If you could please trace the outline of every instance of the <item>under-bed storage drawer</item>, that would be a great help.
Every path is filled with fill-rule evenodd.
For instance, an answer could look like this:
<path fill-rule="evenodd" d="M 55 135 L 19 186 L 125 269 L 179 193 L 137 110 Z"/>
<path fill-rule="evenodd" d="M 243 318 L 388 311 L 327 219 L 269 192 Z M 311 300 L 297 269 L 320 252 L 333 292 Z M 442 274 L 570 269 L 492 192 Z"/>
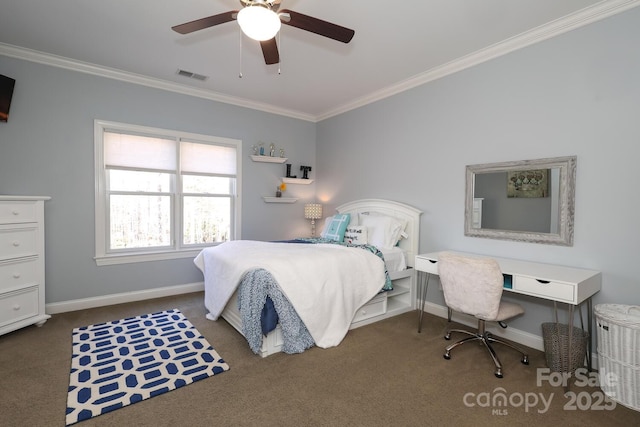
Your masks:
<path fill-rule="evenodd" d="M 387 293 L 382 293 L 375 297 L 357 311 L 353 319 L 353 323 L 361 321 L 386 313 L 387 307 Z"/>
<path fill-rule="evenodd" d="M 532 278 L 519 276 L 514 276 L 513 290 L 535 295 L 544 298 L 554 300 L 560 300 L 568 302 L 574 302 L 574 291 L 575 287 L 571 284 L 551 281 L 543 281 Z"/>

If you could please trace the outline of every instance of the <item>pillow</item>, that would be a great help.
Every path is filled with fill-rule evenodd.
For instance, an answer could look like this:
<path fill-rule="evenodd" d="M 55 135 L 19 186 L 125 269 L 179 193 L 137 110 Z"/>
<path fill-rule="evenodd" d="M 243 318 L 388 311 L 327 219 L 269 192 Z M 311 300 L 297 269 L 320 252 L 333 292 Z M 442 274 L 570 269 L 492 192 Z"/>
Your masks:
<path fill-rule="evenodd" d="M 367 227 L 368 231 L 368 243 L 378 247 L 386 248 L 390 248 L 395 246 L 403 236 L 407 221 L 381 214 L 371 214 L 361 214 L 360 219 L 360 224 Z"/>
<path fill-rule="evenodd" d="M 368 239 L 367 236 L 367 227 L 363 226 L 355 226 L 349 225 L 345 232 L 344 238 L 344 242 L 352 244 L 362 245 L 367 244 Z"/>
<path fill-rule="evenodd" d="M 325 234 L 329 227 L 333 218 L 333 216 L 329 216 L 324 219 L 324 222 L 321 233 L 320 234 L 321 238 Z"/>
<path fill-rule="evenodd" d="M 335 214 L 332 218 L 326 230 L 323 230 L 321 237 L 339 242 L 343 241 L 345 232 L 348 225 L 350 221 L 350 214 Z"/>

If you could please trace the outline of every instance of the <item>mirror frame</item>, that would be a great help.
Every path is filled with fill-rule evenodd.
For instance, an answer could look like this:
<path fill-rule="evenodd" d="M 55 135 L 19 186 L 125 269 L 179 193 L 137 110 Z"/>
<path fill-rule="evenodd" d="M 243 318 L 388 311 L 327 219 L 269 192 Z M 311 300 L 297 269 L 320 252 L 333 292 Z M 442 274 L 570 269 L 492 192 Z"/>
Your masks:
<path fill-rule="evenodd" d="M 577 157 L 573 156 L 517 161 L 471 165 L 466 166 L 465 220 L 464 231 L 465 236 L 498 239 L 534 243 L 553 244 L 567 246 L 573 246 L 575 197 L 575 184 Z M 474 185 L 475 173 L 505 172 L 526 169 L 551 169 L 560 168 L 559 187 L 559 228 L 558 233 L 547 233 L 476 228 L 472 228 Z"/>

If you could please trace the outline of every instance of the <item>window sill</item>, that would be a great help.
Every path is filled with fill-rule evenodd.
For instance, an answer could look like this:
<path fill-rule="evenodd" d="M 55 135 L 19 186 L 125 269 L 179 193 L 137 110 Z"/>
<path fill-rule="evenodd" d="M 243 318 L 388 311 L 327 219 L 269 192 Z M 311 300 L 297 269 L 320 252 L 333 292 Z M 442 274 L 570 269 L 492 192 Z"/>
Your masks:
<path fill-rule="evenodd" d="M 102 266 L 143 262 L 169 260 L 173 259 L 194 258 L 198 255 L 203 248 L 178 251 L 160 252 L 129 254 L 103 255 L 97 256 L 94 258 L 98 267 Z"/>

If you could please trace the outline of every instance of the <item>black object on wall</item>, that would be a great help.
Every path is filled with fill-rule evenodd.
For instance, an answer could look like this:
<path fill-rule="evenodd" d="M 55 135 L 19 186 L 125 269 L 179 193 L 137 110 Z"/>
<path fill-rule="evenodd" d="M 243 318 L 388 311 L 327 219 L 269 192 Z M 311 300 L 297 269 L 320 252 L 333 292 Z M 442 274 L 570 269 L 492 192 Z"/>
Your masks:
<path fill-rule="evenodd" d="M 7 122 L 9 115 L 9 111 L 14 89 L 15 80 L 4 75 L 0 75 L 0 122 Z"/>

